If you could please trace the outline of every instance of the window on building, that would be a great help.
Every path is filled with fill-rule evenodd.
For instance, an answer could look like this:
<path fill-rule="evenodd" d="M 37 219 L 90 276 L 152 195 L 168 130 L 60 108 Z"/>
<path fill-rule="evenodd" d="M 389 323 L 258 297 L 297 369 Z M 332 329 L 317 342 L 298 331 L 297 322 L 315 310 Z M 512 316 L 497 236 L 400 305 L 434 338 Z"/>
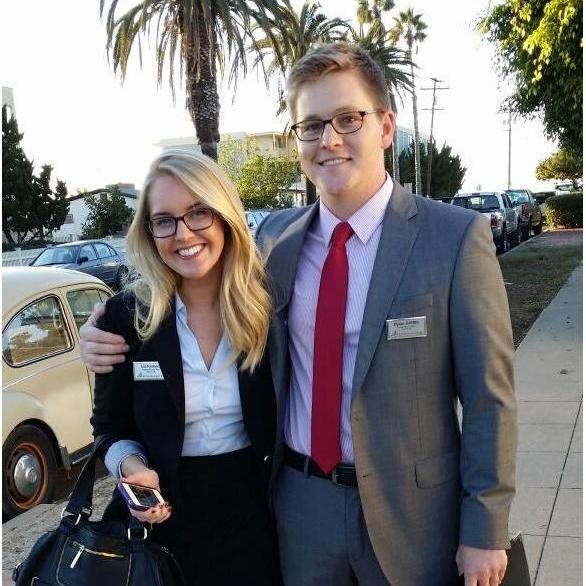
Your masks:
<path fill-rule="evenodd" d="M 67 214 L 65 219 L 64 224 L 72 224 L 74 223 L 73 214 Z"/>

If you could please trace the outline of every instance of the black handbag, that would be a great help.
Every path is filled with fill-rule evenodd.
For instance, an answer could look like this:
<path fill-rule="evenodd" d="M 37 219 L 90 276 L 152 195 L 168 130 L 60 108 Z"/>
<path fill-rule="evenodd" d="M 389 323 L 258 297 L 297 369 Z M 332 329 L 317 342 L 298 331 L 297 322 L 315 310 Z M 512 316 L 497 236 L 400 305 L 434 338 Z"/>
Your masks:
<path fill-rule="evenodd" d="M 63 510 L 59 526 L 39 538 L 25 560 L 15 567 L 12 578 L 17 586 L 185 586 L 183 575 L 176 559 L 166 548 L 147 539 L 148 532 L 141 522 L 129 515 L 129 521 L 90 521 L 93 488 L 97 453 L 95 448 L 77 480 L 68 504 Z"/>
<path fill-rule="evenodd" d="M 506 550 L 508 560 L 506 572 L 503 580 L 499 586 L 531 586 L 531 580 L 521 532 L 512 538 L 510 548 Z M 464 586 L 464 577 L 462 575 L 460 584 Z"/>

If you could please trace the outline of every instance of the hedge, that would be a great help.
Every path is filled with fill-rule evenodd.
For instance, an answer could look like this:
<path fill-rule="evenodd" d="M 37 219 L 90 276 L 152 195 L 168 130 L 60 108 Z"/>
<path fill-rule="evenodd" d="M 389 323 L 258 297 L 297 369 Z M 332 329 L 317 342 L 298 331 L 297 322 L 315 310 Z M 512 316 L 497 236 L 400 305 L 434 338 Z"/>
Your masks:
<path fill-rule="evenodd" d="M 546 216 L 548 224 L 553 227 L 570 228 L 581 228 L 583 225 L 583 213 L 582 209 L 583 203 L 583 192 L 571 192 L 569 193 L 548 198 L 546 202 Z"/>

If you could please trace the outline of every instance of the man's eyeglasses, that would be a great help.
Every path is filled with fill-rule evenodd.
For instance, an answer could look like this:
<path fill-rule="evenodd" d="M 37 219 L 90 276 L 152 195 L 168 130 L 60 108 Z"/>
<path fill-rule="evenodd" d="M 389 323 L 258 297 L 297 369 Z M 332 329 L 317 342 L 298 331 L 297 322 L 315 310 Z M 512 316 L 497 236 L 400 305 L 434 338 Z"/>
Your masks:
<path fill-rule="evenodd" d="M 376 113 L 384 113 L 384 110 L 376 109 L 377 110 L 343 112 L 329 119 L 325 120 L 313 119 L 315 120 L 306 120 L 293 125 L 291 127 L 300 141 L 315 141 L 322 137 L 326 124 L 331 124 L 332 128 L 339 134 L 348 134 L 356 132 L 362 128 L 364 116 Z"/>
<path fill-rule="evenodd" d="M 177 217 L 169 216 L 158 216 L 145 222 L 153 237 L 158 238 L 164 238 L 172 236 L 176 234 L 178 222 L 182 221 L 188 229 L 194 232 L 204 230 L 208 228 L 213 224 L 214 218 L 214 213 L 212 209 L 202 206 L 198 206 L 185 214 Z"/>

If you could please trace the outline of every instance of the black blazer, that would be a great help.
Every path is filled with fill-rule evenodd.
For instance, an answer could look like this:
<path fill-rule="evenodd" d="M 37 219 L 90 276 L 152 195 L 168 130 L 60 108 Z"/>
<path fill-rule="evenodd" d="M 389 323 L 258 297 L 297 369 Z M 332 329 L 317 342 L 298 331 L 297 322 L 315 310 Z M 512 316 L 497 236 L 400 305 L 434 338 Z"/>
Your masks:
<path fill-rule="evenodd" d="M 150 466 L 159 474 L 162 492 L 172 502 L 177 502 L 176 478 L 183 444 L 185 424 L 185 402 L 181 352 L 176 326 L 175 306 L 173 302 L 172 310 L 155 335 L 145 343 L 139 340 L 133 322 L 135 298 L 127 293 L 119 293 L 106 302 L 106 313 L 97 321 L 100 329 L 122 335 L 130 347 L 125 362 L 114 366 L 113 372 L 95 376 L 94 410 L 91 420 L 96 440 L 100 438 L 99 452 L 103 458 L 110 446 L 120 439 L 133 439 L 144 445 Z M 275 398 L 268 358 L 263 360 L 253 373 L 238 371 L 239 388 L 244 424 L 253 448 L 263 488 L 268 486 L 275 438 L 276 418 Z M 133 381 L 132 361 L 157 361 L 165 379 L 160 381 Z M 115 498 L 110 507 L 110 513 L 128 511 L 115 491 Z"/>

